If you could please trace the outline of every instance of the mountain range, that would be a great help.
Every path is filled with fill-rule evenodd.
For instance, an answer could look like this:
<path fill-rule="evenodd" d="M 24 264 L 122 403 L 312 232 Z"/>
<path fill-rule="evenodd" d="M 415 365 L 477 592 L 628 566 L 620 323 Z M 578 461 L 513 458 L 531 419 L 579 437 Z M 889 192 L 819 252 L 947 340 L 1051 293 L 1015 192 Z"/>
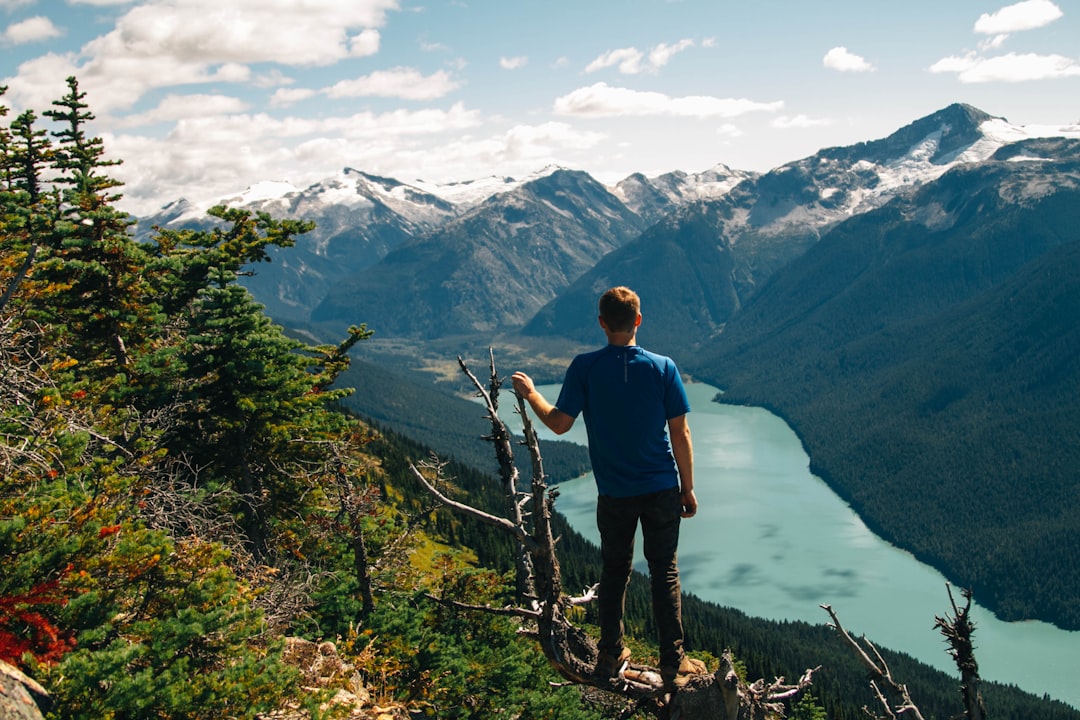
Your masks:
<path fill-rule="evenodd" d="M 531 349 L 538 370 L 555 374 L 573 348 L 601 341 L 595 318 L 596 295 L 608 286 L 626 283 L 642 293 L 644 321 L 639 337 L 649 348 L 678 357 L 684 371 L 724 389 L 724 401 L 760 404 L 785 417 L 807 445 L 813 467 L 877 532 L 975 590 L 976 600 L 1007 618 L 1038 618 L 1080 629 L 1080 572 L 1071 556 L 1080 532 L 1080 498 L 1074 494 L 1080 412 L 1072 407 L 1080 385 L 1076 279 L 1080 215 L 1080 126 L 1028 130 L 959 103 L 916 121 L 883 139 L 822 151 L 760 174 L 718 166 L 702 174 L 634 175 L 608 187 L 582 172 L 552 167 L 520 181 L 498 178 L 445 187 L 380 178 L 353 170 L 305 189 L 272 183 L 228 200 L 236 205 L 316 221 L 320 227 L 255 271 L 248 286 L 276 320 L 320 334 L 364 321 L 392 348 L 383 360 L 419 364 L 434 340 L 454 348 L 496 344 Z M 172 226 L 201 221 L 198 209 L 177 201 L 149 222 Z"/>

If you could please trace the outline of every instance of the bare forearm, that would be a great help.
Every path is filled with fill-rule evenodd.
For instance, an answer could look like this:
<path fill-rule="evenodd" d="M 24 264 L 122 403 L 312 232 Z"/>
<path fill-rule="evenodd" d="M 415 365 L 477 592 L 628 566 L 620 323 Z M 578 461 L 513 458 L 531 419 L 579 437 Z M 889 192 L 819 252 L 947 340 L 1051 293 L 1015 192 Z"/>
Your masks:
<path fill-rule="evenodd" d="M 559 410 L 546 399 L 535 387 L 531 379 L 523 373 L 519 372 L 512 375 L 512 380 L 515 390 L 530 406 L 538 419 L 553 432 L 560 435 L 568 431 L 574 422 L 574 418 Z"/>
<path fill-rule="evenodd" d="M 680 480 L 680 490 L 685 493 L 694 490 L 694 466 L 692 442 L 688 428 L 685 433 L 672 437 L 672 450 Z"/>
<path fill-rule="evenodd" d="M 690 428 L 685 415 L 669 420 L 669 433 L 672 452 L 680 478 L 680 490 L 685 493 L 694 490 L 694 467 L 692 442 Z"/>
<path fill-rule="evenodd" d="M 556 422 L 557 414 L 562 415 L 542 394 L 534 390 L 523 398 L 529 403 L 529 404 L 537 418 L 546 426 L 553 431 L 558 433 L 560 424 Z"/>
<path fill-rule="evenodd" d="M 669 433 L 672 451 L 679 476 L 682 510 L 681 517 L 686 518 L 694 517 L 698 508 L 698 503 L 694 489 L 694 467 L 692 441 L 689 427 L 685 415 L 669 420 Z"/>

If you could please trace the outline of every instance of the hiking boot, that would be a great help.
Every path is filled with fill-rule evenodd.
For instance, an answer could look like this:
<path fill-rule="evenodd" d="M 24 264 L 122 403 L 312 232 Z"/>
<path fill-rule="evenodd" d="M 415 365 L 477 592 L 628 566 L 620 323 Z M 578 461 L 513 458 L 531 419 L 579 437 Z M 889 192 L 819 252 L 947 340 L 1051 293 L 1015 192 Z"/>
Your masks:
<path fill-rule="evenodd" d="M 669 692 L 685 687 L 691 676 L 708 673 L 707 668 L 703 661 L 683 655 L 677 667 L 667 666 L 661 666 L 660 670 L 665 690 Z"/>
<path fill-rule="evenodd" d="M 624 647 L 616 654 L 606 651 L 601 651 L 593 673 L 594 677 L 607 679 L 617 677 L 621 674 L 631 654 L 629 648 Z"/>

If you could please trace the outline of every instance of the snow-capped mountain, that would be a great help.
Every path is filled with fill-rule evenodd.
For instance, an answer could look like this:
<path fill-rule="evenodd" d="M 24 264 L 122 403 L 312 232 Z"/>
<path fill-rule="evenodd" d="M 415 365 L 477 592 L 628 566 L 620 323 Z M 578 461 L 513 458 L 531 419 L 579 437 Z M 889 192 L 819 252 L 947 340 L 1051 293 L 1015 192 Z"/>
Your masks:
<path fill-rule="evenodd" d="M 738 246 L 740 261 L 732 270 L 736 306 L 775 269 L 813 245 L 825 231 L 840 222 L 886 204 L 895 197 L 934 180 L 958 165 L 984 162 L 1005 145 L 1036 137 L 1080 137 L 1080 126 L 1019 127 L 959 103 L 921 119 L 880 140 L 827 149 L 764 174 L 735 170 L 721 164 L 701 173 L 672 172 L 651 178 L 636 173 L 605 189 L 601 205 L 615 201 L 645 229 L 649 238 L 670 237 L 693 227 L 707 244 Z M 490 176 L 459 183 L 404 182 L 346 167 L 343 172 L 301 189 L 285 181 L 267 181 L 213 202 L 316 222 L 316 230 L 297 239 L 296 247 L 271 253 L 274 263 L 259 265 L 245 282 L 273 316 L 283 321 L 305 321 L 333 287 L 346 285 L 358 274 L 382 261 L 394 248 L 435 237 L 479 213 L 492 238 L 504 233 L 497 227 L 503 222 L 522 246 L 540 248 L 555 242 L 545 221 L 514 222 L 514 201 L 527 202 L 521 190 L 567 170 L 552 165 L 522 179 Z M 173 227 L 206 225 L 205 206 L 179 200 L 139 225 Z M 531 326 L 534 333 L 551 326 L 552 309 Z M 550 287 L 553 297 L 577 278 L 572 275 Z M 588 214 L 589 197 L 575 203 L 576 212 Z M 725 311 L 709 321 L 714 330 L 723 326 Z M 589 255 L 585 265 L 599 263 L 601 255 Z M 534 294 L 519 310 L 540 298 Z M 599 245 L 586 252 L 607 252 Z M 483 209 L 493 201 L 500 210 Z"/>
<path fill-rule="evenodd" d="M 610 188 L 612 193 L 649 223 L 654 222 L 675 207 L 693 201 L 719 198 L 731 191 L 734 187 L 745 180 L 757 177 L 757 173 L 732 169 L 721 163 L 704 172 L 692 174 L 680 171 L 671 172 L 652 178 L 636 172 Z"/>
<path fill-rule="evenodd" d="M 271 264 L 260 264 L 244 282 L 274 317 L 282 321 L 308 321 L 311 310 L 323 300 L 329 290 L 382 260 L 395 247 L 439 233 L 448 224 L 473 212 L 492 199 L 506 195 L 507 206 L 513 205 L 515 193 L 568 170 L 550 165 L 521 179 L 491 176 L 465 182 L 439 184 L 422 181 L 404 182 L 345 167 L 342 172 L 301 189 L 286 181 L 265 181 L 230 196 L 199 204 L 180 199 L 138 223 L 144 234 L 152 227 L 204 227 L 211 224 L 205 213 L 211 206 L 221 204 L 316 222 L 316 230 L 297 238 L 295 247 L 284 250 L 270 248 Z M 610 190 L 621 214 L 638 215 L 635 224 L 643 226 L 677 205 L 694 199 L 719 196 L 750 175 L 718 166 L 713 170 L 693 175 L 676 171 L 651 180 L 637 174 Z M 580 262 L 596 262 L 599 254 Z M 566 285 L 562 283 L 552 287 L 553 293 Z"/>
<path fill-rule="evenodd" d="M 378 264 L 361 270 L 328 289 L 326 297 L 312 312 L 314 322 L 337 324 L 368 322 L 381 337 L 426 337 L 467 334 L 519 327 L 541 307 L 602 257 L 638 235 L 644 226 L 643 220 L 587 173 L 556 168 L 536 175 L 513 190 L 496 194 L 434 231 L 414 239 L 393 250 Z"/>
<path fill-rule="evenodd" d="M 649 338 L 670 350 L 710 341 L 773 274 L 815 245 L 831 229 L 939 181 L 950 171 L 1038 154 L 1033 144 L 1041 137 L 1080 138 L 1080 127 L 1022 129 L 971 107 L 957 104 L 920 119 L 881 140 L 827 149 L 742 182 L 718 199 L 682 204 L 644 232 L 639 239 L 610 254 L 541 311 L 524 329 L 528 334 L 567 337 L 584 342 L 595 336 L 592 310 L 596 288 L 619 282 L 631 283 L 650 299 Z M 946 209 L 926 206 L 920 210 L 940 223 L 950 222 Z M 1051 176 L 1024 182 L 1052 183 L 1059 173 L 1050 169 Z"/>

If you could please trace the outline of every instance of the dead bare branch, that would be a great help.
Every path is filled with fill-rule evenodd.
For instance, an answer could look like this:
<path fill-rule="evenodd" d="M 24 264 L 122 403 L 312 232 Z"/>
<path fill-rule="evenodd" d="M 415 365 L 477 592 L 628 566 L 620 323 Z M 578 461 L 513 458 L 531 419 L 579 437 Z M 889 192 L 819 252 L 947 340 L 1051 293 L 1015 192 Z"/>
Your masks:
<path fill-rule="evenodd" d="M 870 657 L 860 644 L 842 626 L 838 617 L 830 605 L 824 604 L 820 606 L 829 614 L 834 628 L 840 636 L 852 649 L 870 672 L 872 677 L 871 683 L 884 710 L 889 718 L 894 718 L 899 714 L 923 720 L 921 712 L 912 700 L 906 686 L 894 680 L 887 664 L 875 646 L 864 637 L 863 640 L 874 654 L 874 660 Z M 877 682 L 883 683 L 890 697 L 886 697 L 878 687 Z"/>

